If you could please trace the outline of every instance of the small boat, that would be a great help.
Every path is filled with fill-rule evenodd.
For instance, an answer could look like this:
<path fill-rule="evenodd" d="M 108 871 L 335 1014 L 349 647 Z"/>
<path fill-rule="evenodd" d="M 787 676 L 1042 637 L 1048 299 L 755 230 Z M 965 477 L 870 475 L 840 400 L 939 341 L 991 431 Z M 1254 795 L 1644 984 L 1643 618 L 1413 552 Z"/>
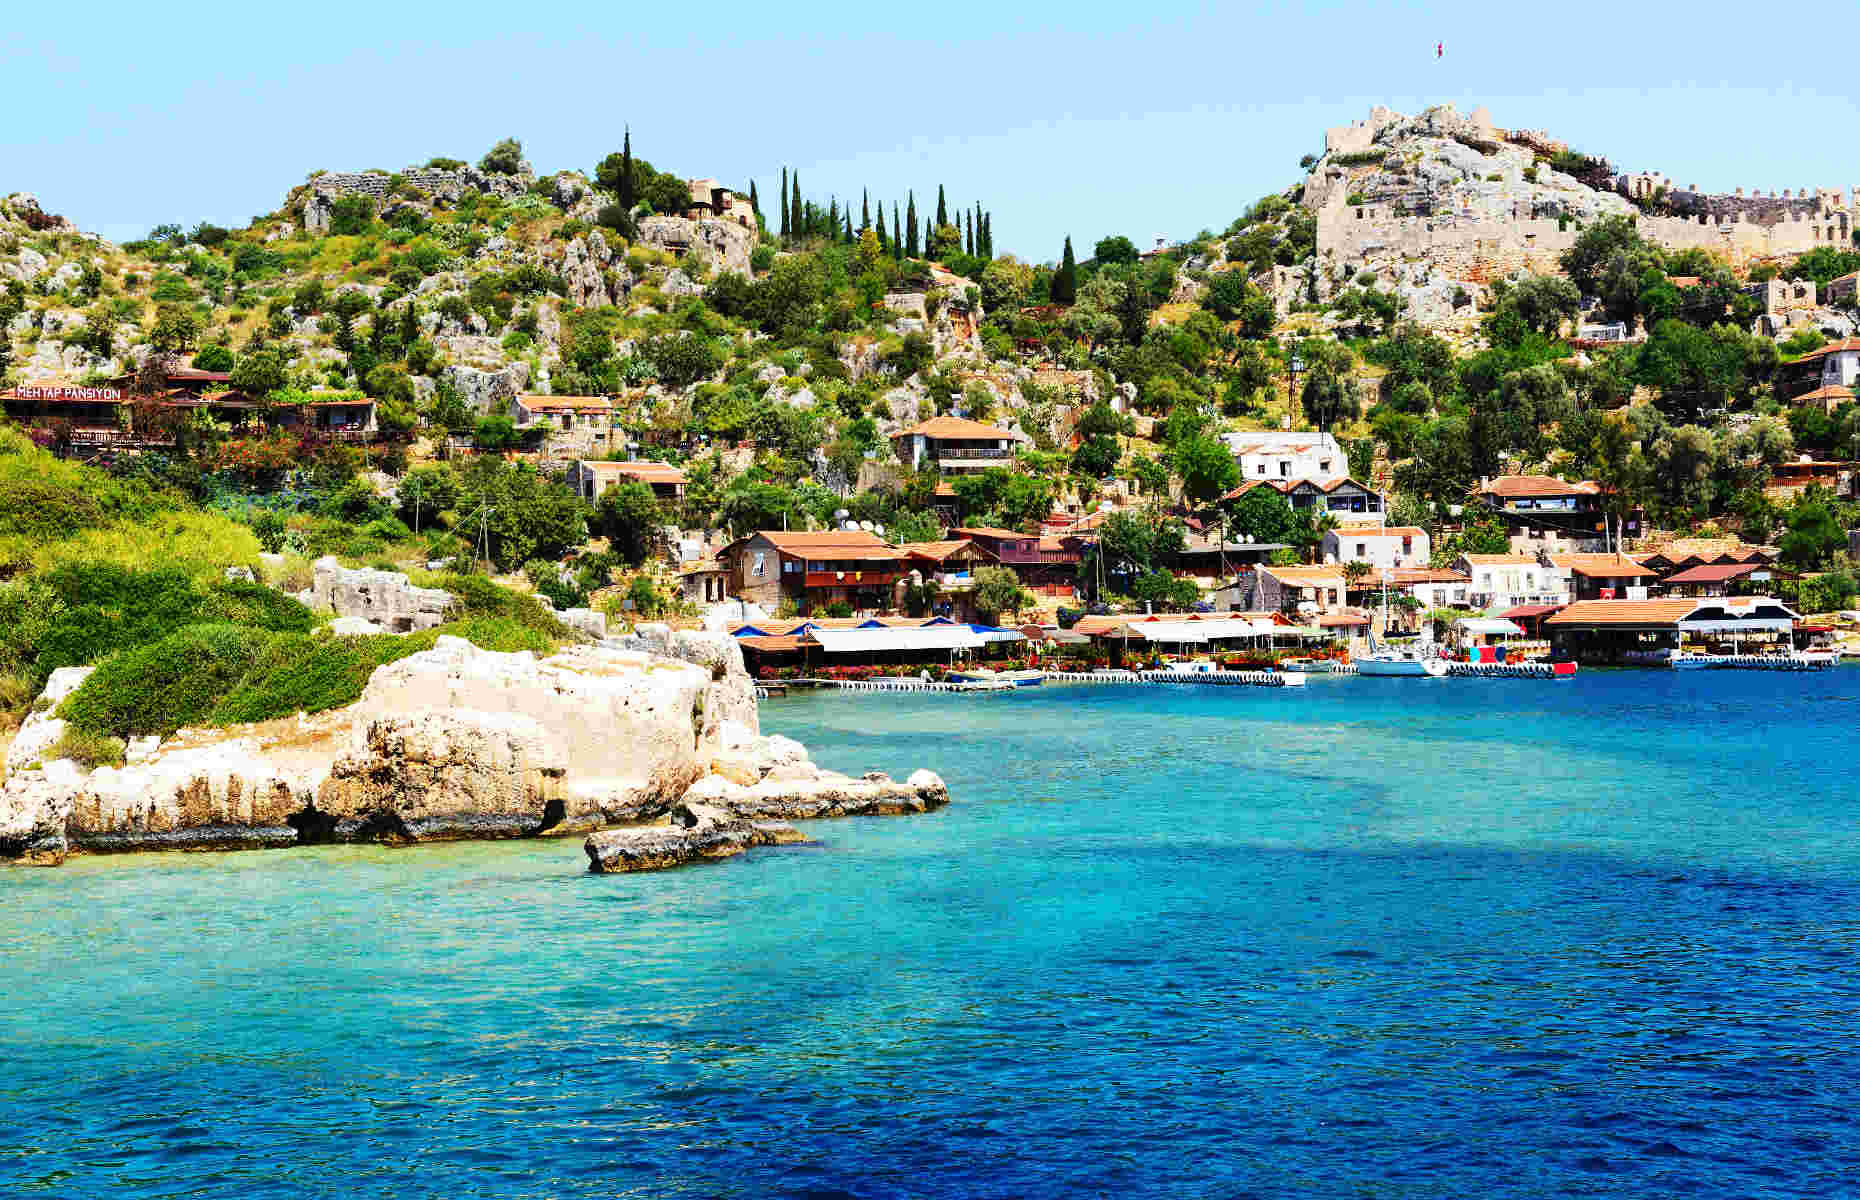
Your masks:
<path fill-rule="evenodd" d="M 1448 665 L 1442 660 L 1409 656 L 1394 650 L 1384 649 L 1375 651 L 1356 659 L 1356 665 L 1358 675 L 1421 677 L 1439 678 L 1448 675 Z"/>
<path fill-rule="evenodd" d="M 1040 686 L 1046 678 L 1046 672 L 1035 669 L 1000 671 L 979 667 L 946 673 L 945 677 L 946 682 L 1001 684 L 1016 687 L 1027 687 Z"/>
<path fill-rule="evenodd" d="M 1369 652 L 1355 660 L 1358 675 L 1374 676 L 1439 678 L 1448 676 L 1448 666 L 1444 660 L 1386 646 L 1378 646 L 1372 629 L 1369 634 Z M 1385 631 L 1388 617 L 1387 580 L 1385 571 L 1383 586 L 1383 609 Z"/>

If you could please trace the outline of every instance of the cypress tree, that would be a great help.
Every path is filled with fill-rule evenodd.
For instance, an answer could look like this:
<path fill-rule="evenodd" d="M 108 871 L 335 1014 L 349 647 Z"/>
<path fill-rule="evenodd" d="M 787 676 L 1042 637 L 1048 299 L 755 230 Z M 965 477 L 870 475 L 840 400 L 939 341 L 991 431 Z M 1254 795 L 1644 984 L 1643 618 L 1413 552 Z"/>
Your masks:
<path fill-rule="evenodd" d="M 935 224 L 938 229 L 949 223 L 943 184 L 939 184 Z"/>
<path fill-rule="evenodd" d="M 1076 263 L 1069 236 L 1065 240 L 1061 266 L 1053 278 L 1051 285 L 1051 298 L 1056 303 L 1070 305 L 1076 298 Z"/>
<path fill-rule="evenodd" d="M 899 215 L 897 206 L 894 200 L 892 216 L 892 249 L 894 260 L 902 262 L 904 255 L 904 244 L 902 239 Z"/>
<path fill-rule="evenodd" d="M 853 244 L 856 240 L 856 236 L 851 219 L 849 207 L 844 217 L 844 240 L 848 245 Z"/>
<path fill-rule="evenodd" d="M 827 232 L 832 239 L 837 241 L 840 233 L 839 209 L 837 203 L 837 196 L 830 199 L 830 206 L 828 215 Z"/>
<path fill-rule="evenodd" d="M 623 210 L 630 217 L 637 202 L 633 160 L 630 147 L 630 125 L 625 132 L 623 143 L 621 174 L 618 190 L 618 199 Z"/>
<path fill-rule="evenodd" d="M 862 189 L 862 215 L 859 229 L 862 231 L 871 227 L 871 221 L 869 199 L 869 193 L 868 189 Z"/>
<path fill-rule="evenodd" d="M 759 199 L 755 182 L 752 178 L 750 187 L 749 200 L 751 211 L 756 217 L 758 226 L 762 225 L 759 204 Z"/>
<path fill-rule="evenodd" d="M 789 198 L 788 193 L 788 172 L 785 166 L 781 169 L 780 192 L 780 237 L 784 242 L 791 236 L 791 223 Z"/>
<path fill-rule="evenodd" d="M 919 257 L 918 222 L 914 202 L 914 192 L 910 192 L 907 199 L 905 245 L 905 256 L 913 259 Z"/>
<path fill-rule="evenodd" d="M 981 257 L 991 260 L 994 256 L 994 246 L 992 238 L 992 213 L 983 213 L 983 241 L 984 249 Z"/>
<path fill-rule="evenodd" d="M 975 230 L 972 214 L 964 213 L 965 232 L 965 253 L 970 257 L 974 257 L 976 253 Z"/>
<path fill-rule="evenodd" d="M 876 235 L 881 252 L 890 254 L 890 241 L 888 237 L 884 211 L 881 201 L 878 211 L 878 217 L 875 228 Z"/>
<path fill-rule="evenodd" d="M 805 231 L 802 223 L 804 216 L 801 194 L 798 183 L 798 171 L 792 171 L 790 175 L 792 217 L 795 227 L 793 232 L 796 237 L 801 236 Z"/>

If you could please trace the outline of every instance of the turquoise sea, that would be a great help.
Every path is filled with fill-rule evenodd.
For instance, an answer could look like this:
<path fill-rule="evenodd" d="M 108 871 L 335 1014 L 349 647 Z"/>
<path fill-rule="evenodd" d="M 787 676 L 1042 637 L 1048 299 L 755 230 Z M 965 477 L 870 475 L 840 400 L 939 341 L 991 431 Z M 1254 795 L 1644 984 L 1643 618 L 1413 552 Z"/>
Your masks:
<path fill-rule="evenodd" d="M 1570 682 L 1336 679 L 1295 690 L 1060 686 L 987 696 L 804 695 L 764 703 L 765 729 L 797 736 L 829 767 L 940 770 L 956 802 L 929 816 L 814 823 L 816 843 L 654 876 L 588 877 L 578 840 L 77 859 L 62 869 L 0 871 L 0 1195 L 98 1197 L 915 1196 L 1794 1197 L 1859 1193 L 1860 930 L 1860 669 L 1815 674 L 1586 672 Z"/>

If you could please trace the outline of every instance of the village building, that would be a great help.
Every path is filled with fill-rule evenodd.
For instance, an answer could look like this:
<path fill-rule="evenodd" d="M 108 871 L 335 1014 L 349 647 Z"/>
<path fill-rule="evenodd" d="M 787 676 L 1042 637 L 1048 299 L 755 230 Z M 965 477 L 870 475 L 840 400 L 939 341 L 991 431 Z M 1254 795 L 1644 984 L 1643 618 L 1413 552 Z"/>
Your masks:
<path fill-rule="evenodd" d="M 656 499 L 675 502 L 683 499 L 687 478 L 682 469 L 661 461 L 615 461 L 582 459 L 572 463 L 567 474 L 570 488 L 584 499 L 594 503 L 611 488 L 622 482 L 636 482 L 648 484 Z"/>
<path fill-rule="evenodd" d="M 729 571 L 728 564 L 716 557 L 706 557 L 686 564 L 678 569 L 681 598 L 688 603 L 703 605 L 719 603 L 727 599 Z"/>
<path fill-rule="evenodd" d="M 1000 564 L 997 555 L 967 537 L 932 542 L 902 543 L 897 547 L 904 557 L 905 568 L 918 584 L 934 587 L 935 595 L 931 602 L 931 613 L 963 621 L 976 620 L 979 615 L 974 606 L 975 572 L 976 567 Z"/>
<path fill-rule="evenodd" d="M 1812 487 L 1826 488 L 1840 498 L 1851 498 L 1855 492 L 1855 462 L 1847 460 L 1820 460 L 1804 454 L 1798 459 L 1776 465 L 1763 489 L 1765 496 L 1780 503 L 1790 501 Z"/>
<path fill-rule="evenodd" d="M 1204 590 L 1214 587 L 1230 578 L 1239 569 L 1266 563 L 1274 553 L 1289 549 L 1289 544 L 1223 540 L 1220 529 L 1208 532 L 1189 530 L 1185 532 L 1183 550 L 1174 556 L 1172 568 L 1176 574 L 1193 578 Z"/>
<path fill-rule="evenodd" d="M 1340 568 L 1333 566 L 1282 566 L 1260 565 L 1240 571 L 1231 589 L 1226 590 L 1226 602 L 1233 610 L 1295 612 L 1303 614 L 1319 614 L 1341 610 L 1347 606 L 1345 578 Z M 1218 611 L 1223 600 L 1218 595 L 1214 604 Z"/>
<path fill-rule="evenodd" d="M 1657 657 L 1689 649 L 1716 652 L 1748 652 L 1763 648 L 1788 648 L 1800 616 L 1778 600 L 1763 596 L 1700 598 L 1621 599 L 1576 601 L 1542 622 L 1557 655 L 1585 662 L 1657 661 Z"/>
<path fill-rule="evenodd" d="M 1321 555 L 1325 563 L 1363 562 L 1378 570 L 1423 565 L 1430 561 L 1431 541 L 1425 530 L 1410 526 L 1385 526 L 1377 524 L 1341 524 L 1324 533 L 1321 544 Z"/>
<path fill-rule="evenodd" d="M 1776 561 L 1777 551 L 1772 548 L 1746 544 L 1735 538 L 1687 537 L 1673 539 L 1657 546 L 1651 546 L 1634 555 L 1636 560 L 1658 572 L 1662 583 L 1681 570 L 1703 565 L 1754 563 L 1768 566 Z"/>
<path fill-rule="evenodd" d="M 1505 610 L 1528 605 L 1567 604 L 1570 600 L 1565 579 L 1556 569 L 1546 566 L 1533 554 L 1461 554 L 1454 564 L 1455 570 L 1467 577 L 1466 606 L 1481 611 Z"/>
<path fill-rule="evenodd" d="M 721 552 L 730 567 L 729 578 L 732 594 L 773 613 L 787 599 L 804 615 L 816 614 L 830 605 L 844 603 L 856 611 L 894 607 L 894 586 L 905 572 L 902 552 L 864 531 L 785 532 L 763 531 L 735 540 Z"/>
<path fill-rule="evenodd" d="M 519 395 L 512 398 L 509 416 L 519 429 L 527 429 L 540 425 L 550 429 L 567 432 L 581 430 L 605 431 L 611 427 L 613 406 L 609 398 L 596 396 L 567 396 Z"/>
<path fill-rule="evenodd" d="M 692 220 L 712 217 L 732 221 L 752 230 L 758 228 L 756 215 L 747 198 L 725 188 L 715 179 L 688 180 L 690 203 L 682 215 Z"/>
<path fill-rule="evenodd" d="M 1648 584 L 1658 578 L 1658 571 L 1620 553 L 1569 553 L 1544 556 L 1550 568 L 1558 573 L 1561 591 L 1572 600 L 1607 599 L 1644 599 L 1647 595 Z"/>
<path fill-rule="evenodd" d="M 1328 480 L 1349 474 L 1347 457 L 1332 434 L 1282 431 L 1227 432 L 1222 437 L 1240 468 L 1242 481 L 1307 479 Z"/>
<path fill-rule="evenodd" d="M 1472 494 L 1472 500 L 1504 519 L 1512 549 L 1521 554 L 1605 551 L 1609 538 L 1608 521 L 1601 504 L 1602 487 L 1590 481 L 1568 482 L 1556 477 L 1537 475 L 1515 475 L 1483 480 Z M 1624 523 L 1626 536 L 1633 536 L 1639 530 L 1639 515 L 1631 513 Z"/>
<path fill-rule="evenodd" d="M 933 467 L 944 475 L 980 473 L 990 468 L 1009 465 L 1021 445 L 1031 441 L 1025 434 L 953 416 L 938 416 L 901 431 L 891 438 L 898 459 L 915 471 Z"/>
<path fill-rule="evenodd" d="M 1813 369 L 1818 372 L 1819 385 L 1823 387 L 1836 386 L 1852 388 L 1860 374 L 1860 337 L 1844 337 L 1805 354 L 1792 365 L 1802 369 Z"/>
<path fill-rule="evenodd" d="M 1391 593 L 1410 596 L 1422 610 L 1453 607 L 1467 608 L 1470 579 L 1467 574 L 1454 569 L 1421 566 L 1417 567 L 1399 567 L 1374 573 L 1363 586 L 1380 588 L 1385 581 Z"/>
<path fill-rule="evenodd" d="M 1843 405 L 1854 403 L 1856 393 L 1849 387 L 1837 384 L 1819 386 L 1813 390 L 1797 396 L 1790 402 L 1792 407 L 1799 407 L 1813 405 L 1821 407 L 1825 413 L 1832 414 L 1835 409 Z"/>
<path fill-rule="evenodd" d="M 1760 562 L 1697 565 L 1675 572 L 1659 582 L 1659 590 L 1665 595 L 1675 597 L 1721 597 L 1739 593 L 1750 587 L 1771 582 L 1775 576 L 1768 565 Z"/>
<path fill-rule="evenodd" d="M 1270 487 L 1282 494 L 1293 509 L 1356 515 L 1379 514 L 1387 511 L 1384 497 L 1375 489 L 1347 476 L 1324 480 L 1305 478 L 1286 480 L 1273 479 L 1244 481 L 1220 498 L 1223 503 L 1237 500 L 1256 487 Z"/>

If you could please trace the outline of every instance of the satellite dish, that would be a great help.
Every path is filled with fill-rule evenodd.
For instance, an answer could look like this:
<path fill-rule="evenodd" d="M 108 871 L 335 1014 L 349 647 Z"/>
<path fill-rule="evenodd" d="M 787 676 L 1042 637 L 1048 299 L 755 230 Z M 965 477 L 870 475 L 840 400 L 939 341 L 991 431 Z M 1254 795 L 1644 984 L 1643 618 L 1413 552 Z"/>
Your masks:
<path fill-rule="evenodd" d="M 857 532 L 859 529 L 858 523 L 849 520 L 844 522 L 842 526 L 842 531 L 853 532 Z"/>
<path fill-rule="evenodd" d="M 883 538 L 885 531 L 884 526 L 881 524 L 875 524 L 872 531 L 879 536 Z"/>
<path fill-rule="evenodd" d="M 836 521 L 845 521 L 849 516 L 849 511 L 843 508 L 835 510 L 833 516 Z"/>
<path fill-rule="evenodd" d="M 861 521 L 857 523 L 857 528 L 863 531 L 870 532 L 874 529 L 871 521 Z"/>

